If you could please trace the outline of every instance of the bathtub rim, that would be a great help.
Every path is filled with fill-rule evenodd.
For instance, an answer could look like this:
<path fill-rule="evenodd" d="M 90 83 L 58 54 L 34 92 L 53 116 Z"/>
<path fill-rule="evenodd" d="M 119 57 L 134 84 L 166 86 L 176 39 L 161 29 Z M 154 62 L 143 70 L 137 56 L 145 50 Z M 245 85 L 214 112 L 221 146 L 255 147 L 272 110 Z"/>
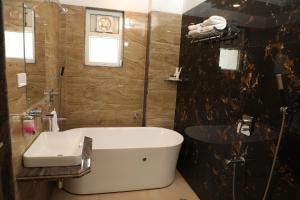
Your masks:
<path fill-rule="evenodd" d="M 93 150 L 122 150 L 128 149 L 132 150 L 137 149 L 148 149 L 152 148 L 153 149 L 166 148 L 170 148 L 179 146 L 183 144 L 184 140 L 184 136 L 180 133 L 174 130 L 166 128 L 158 127 L 149 127 L 151 126 L 147 127 L 84 127 L 69 129 L 62 132 L 68 134 L 72 134 L 72 131 L 79 131 L 82 129 L 97 129 L 95 128 L 104 129 L 108 128 L 111 129 L 121 129 L 125 128 L 130 129 L 130 128 L 134 129 L 153 128 L 162 130 L 166 130 L 176 134 L 176 137 L 178 137 L 178 141 L 175 143 L 171 145 L 157 146 L 132 147 L 128 147 L 124 148 L 125 147 L 117 148 L 118 147 L 110 148 L 94 148 L 94 146 L 93 145 Z M 83 132 L 79 132 L 79 133 L 84 134 Z"/>

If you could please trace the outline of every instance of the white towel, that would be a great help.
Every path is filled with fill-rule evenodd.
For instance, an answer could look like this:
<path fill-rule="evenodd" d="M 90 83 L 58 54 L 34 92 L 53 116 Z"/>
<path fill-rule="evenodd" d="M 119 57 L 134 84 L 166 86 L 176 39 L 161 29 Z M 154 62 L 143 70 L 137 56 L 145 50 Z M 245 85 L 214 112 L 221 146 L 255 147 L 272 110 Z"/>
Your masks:
<path fill-rule="evenodd" d="M 55 109 L 50 113 L 54 116 L 51 118 L 52 131 L 55 132 L 59 132 L 60 128 L 59 130 L 58 121 L 58 119 L 56 110 Z"/>
<path fill-rule="evenodd" d="M 190 36 L 188 37 L 198 38 L 202 38 L 207 36 L 212 35 L 216 33 L 216 31 L 213 25 L 211 26 L 201 27 L 195 30 L 189 31 L 188 35 Z"/>
<path fill-rule="evenodd" d="M 214 25 L 218 30 L 222 30 L 226 28 L 227 24 L 227 22 L 225 18 L 220 16 L 211 16 L 210 18 L 206 20 L 202 23 L 201 22 L 201 26 L 209 26 Z"/>
<path fill-rule="evenodd" d="M 227 22 L 225 18 L 220 16 L 211 16 L 210 18 L 199 24 L 193 25 L 191 25 L 188 27 L 189 31 L 188 35 L 191 37 L 197 37 L 202 38 L 209 35 L 209 34 L 213 34 L 217 31 L 215 29 L 219 30 L 223 30 L 226 28 L 227 24 Z"/>
<path fill-rule="evenodd" d="M 195 24 L 197 25 L 192 25 L 188 26 L 189 31 L 197 30 L 200 26 L 201 28 L 201 24 Z"/>

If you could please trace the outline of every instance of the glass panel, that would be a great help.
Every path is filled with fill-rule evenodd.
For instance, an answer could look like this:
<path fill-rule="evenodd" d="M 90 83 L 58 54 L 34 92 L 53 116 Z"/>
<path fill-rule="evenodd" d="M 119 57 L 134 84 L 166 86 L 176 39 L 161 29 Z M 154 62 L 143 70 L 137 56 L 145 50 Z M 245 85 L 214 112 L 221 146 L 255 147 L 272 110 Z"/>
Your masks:
<path fill-rule="evenodd" d="M 107 33 L 118 34 L 119 32 L 119 17 L 112 16 L 98 15 L 97 14 L 96 27 L 96 31 L 102 33 Z"/>
<path fill-rule="evenodd" d="M 49 38 L 49 48 L 45 48 L 47 47 L 46 40 L 47 31 L 52 32 L 53 28 L 46 25 L 53 22 L 60 16 L 55 16 L 47 21 L 45 21 L 47 17 L 49 17 L 47 13 L 45 13 L 45 9 L 49 10 L 51 13 L 58 8 L 52 6 L 50 2 L 33 2 L 31 3 L 27 3 L 23 6 L 25 7 L 24 20 L 26 23 L 24 29 L 25 47 L 26 69 L 27 77 L 26 100 L 28 108 L 32 108 L 35 104 L 45 98 L 44 91 L 48 91 L 47 87 L 52 88 L 53 86 L 51 80 L 56 78 L 56 74 L 52 74 L 49 69 L 56 66 L 50 66 L 48 62 L 50 62 L 55 59 L 52 55 L 47 60 L 45 56 L 46 53 L 57 47 L 52 47 L 52 45 L 54 38 Z"/>
<path fill-rule="evenodd" d="M 26 62 L 34 62 L 34 36 L 32 32 L 33 31 L 27 31 L 29 32 L 25 32 L 25 54 Z"/>
<path fill-rule="evenodd" d="M 26 63 L 34 63 L 35 61 L 35 41 L 34 37 L 35 37 L 34 33 L 35 25 L 35 13 L 32 9 L 24 7 L 24 17 L 25 25 L 24 23 L 25 29 L 24 35 L 25 41 L 25 59 Z"/>
<path fill-rule="evenodd" d="M 27 27 L 33 27 L 34 25 L 34 11 L 32 9 L 26 8 L 25 9 L 25 17 L 24 15 L 25 21 L 24 19 L 25 23 L 24 26 Z"/>
<path fill-rule="evenodd" d="M 94 36 L 89 36 L 89 62 L 94 63 L 106 63 L 119 64 L 119 39 L 117 38 L 106 38 Z"/>
<path fill-rule="evenodd" d="M 99 16 L 101 15 L 97 16 L 97 32 L 108 33 L 112 33 L 113 31 L 113 18 L 108 16 Z"/>

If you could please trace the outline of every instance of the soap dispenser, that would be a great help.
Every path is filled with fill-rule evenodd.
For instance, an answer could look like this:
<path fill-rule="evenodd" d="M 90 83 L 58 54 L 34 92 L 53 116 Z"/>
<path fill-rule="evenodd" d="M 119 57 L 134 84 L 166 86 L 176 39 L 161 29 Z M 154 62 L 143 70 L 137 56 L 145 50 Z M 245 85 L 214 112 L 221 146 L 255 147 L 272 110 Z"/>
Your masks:
<path fill-rule="evenodd" d="M 23 135 L 27 136 L 30 135 L 34 135 L 36 133 L 35 122 L 34 117 L 32 116 L 25 116 L 22 121 L 22 125 Z"/>

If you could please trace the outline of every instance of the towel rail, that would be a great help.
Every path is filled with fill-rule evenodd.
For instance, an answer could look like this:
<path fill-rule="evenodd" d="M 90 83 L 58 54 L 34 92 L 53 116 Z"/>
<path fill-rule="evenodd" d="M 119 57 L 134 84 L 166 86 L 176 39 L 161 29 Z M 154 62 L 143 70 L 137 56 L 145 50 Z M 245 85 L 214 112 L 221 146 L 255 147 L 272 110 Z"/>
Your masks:
<path fill-rule="evenodd" d="M 192 44 L 196 43 L 207 42 L 207 41 L 216 42 L 229 40 L 233 40 L 233 39 L 237 38 L 238 34 L 240 33 L 240 29 L 232 25 L 230 25 L 228 24 L 226 28 L 223 30 L 222 31 L 215 29 L 215 32 L 212 34 L 210 34 L 206 37 L 202 38 L 192 37 L 188 35 L 186 35 L 187 38 L 192 40 L 190 41 Z"/>

